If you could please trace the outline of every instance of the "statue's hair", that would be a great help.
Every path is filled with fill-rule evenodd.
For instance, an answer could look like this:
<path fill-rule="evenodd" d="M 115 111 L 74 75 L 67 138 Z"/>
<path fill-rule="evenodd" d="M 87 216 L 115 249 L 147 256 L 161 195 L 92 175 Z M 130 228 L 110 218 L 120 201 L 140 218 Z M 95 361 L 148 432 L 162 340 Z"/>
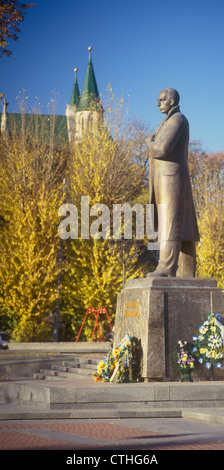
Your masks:
<path fill-rule="evenodd" d="M 178 105 L 180 100 L 180 96 L 178 92 L 176 92 L 178 91 L 172 88 L 166 88 L 162 91 L 164 91 L 168 94 L 171 99 L 174 99 L 174 104 L 177 105 Z"/>

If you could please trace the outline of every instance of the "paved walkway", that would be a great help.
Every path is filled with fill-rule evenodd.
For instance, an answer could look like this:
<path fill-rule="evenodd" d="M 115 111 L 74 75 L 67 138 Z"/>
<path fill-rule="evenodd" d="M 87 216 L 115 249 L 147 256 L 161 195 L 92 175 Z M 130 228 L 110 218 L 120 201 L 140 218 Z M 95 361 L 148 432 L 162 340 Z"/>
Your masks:
<path fill-rule="evenodd" d="M 128 450 L 146 451 L 159 450 L 224 450 L 224 424 L 212 423 L 187 419 L 163 418 L 130 418 L 128 419 L 119 419 L 65 420 L 32 420 L 0 421 L 0 450 L 70 450 L 75 451 L 80 450 L 117 450 L 121 451 Z"/>
<path fill-rule="evenodd" d="M 61 419 L 65 410 L 58 410 L 59 416 L 56 415 L 57 410 L 52 410 L 54 414 L 54 420 L 50 410 L 45 410 L 47 414 L 40 419 L 36 419 L 35 410 L 39 413 L 43 411 L 31 407 L 13 404 L 2 404 L 0 406 L 0 450 L 53 450 L 70 451 L 68 455 L 86 452 L 116 451 L 120 454 L 126 451 L 135 451 L 141 454 L 166 450 L 196 450 L 200 451 L 209 450 L 224 450 L 224 409 L 218 408 L 202 409 L 190 408 L 184 408 L 182 418 L 128 418 L 92 419 L 68 418 Z M 78 382 L 83 385 L 90 383 L 94 389 L 98 386 L 93 380 L 77 378 Z M 68 387 L 68 381 L 49 381 L 52 387 L 56 386 L 57 382 Z M 21 419 L 25 413 L 25 419 Z"/>

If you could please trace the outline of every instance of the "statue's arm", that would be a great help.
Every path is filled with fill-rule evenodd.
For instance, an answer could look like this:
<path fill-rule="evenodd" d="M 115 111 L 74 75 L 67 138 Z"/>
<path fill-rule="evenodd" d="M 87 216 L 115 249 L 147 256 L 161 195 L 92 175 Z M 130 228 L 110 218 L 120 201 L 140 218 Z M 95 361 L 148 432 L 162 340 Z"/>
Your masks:
<path fill-rule="evenodd" d="M 170 154 L 177 144 L 181 136 L 182 132 L 182 127 L 183 121 L 179 119 L 170 119 L 166 124 L 157 137 L 153 138 L 153 137 L 149 138 L 147 142 L 147 146 L 150 156 L 151 157 L 157 159 L 164 159 Z"/>

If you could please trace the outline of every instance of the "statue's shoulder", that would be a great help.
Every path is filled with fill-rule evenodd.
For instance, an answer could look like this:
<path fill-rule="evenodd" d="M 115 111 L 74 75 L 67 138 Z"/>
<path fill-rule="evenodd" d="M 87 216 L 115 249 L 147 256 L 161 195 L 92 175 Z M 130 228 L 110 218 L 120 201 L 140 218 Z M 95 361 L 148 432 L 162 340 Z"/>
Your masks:
<path fill-rule="evenodd" d="M 181 111 L 179 111 L 175 112 L 175 113 L 171 115 L 169 119 L 173 121 L 172 122 L 177 124 L 178 125 L 183 125 L 188 126 L 189 124 L 187 119 L 184 114 L 181 113 Z"/>

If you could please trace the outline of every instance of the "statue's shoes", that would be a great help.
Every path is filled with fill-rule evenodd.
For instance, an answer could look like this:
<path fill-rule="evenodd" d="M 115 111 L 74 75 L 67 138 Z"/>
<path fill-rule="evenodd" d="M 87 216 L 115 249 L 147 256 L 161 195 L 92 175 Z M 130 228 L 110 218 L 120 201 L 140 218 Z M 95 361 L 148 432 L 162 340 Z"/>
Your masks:
<path fill-rule="evenodd" d="M 153 272 L 147 273 L 146 277 L 176 277 L 174 276 L 173 275 L 164 273 L 164 272 L 155 271 Z"/>

